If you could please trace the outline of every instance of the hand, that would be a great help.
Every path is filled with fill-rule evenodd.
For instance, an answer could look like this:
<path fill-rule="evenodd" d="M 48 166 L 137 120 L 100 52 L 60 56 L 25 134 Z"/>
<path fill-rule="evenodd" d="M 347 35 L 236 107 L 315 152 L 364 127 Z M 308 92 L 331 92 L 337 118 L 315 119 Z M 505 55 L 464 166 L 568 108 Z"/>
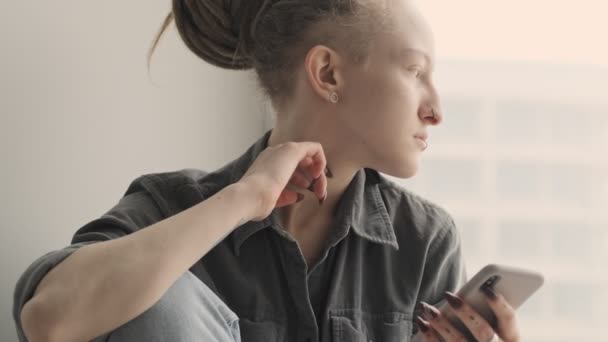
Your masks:
<path fill-rule="evenodd" d="M 259 199 L 252 215 L 254 221 L 259 221 L 269 216 L 273 209 L 293 204 L 304 198 L 299 189 L 308 190 L 314 193 L 318 198 L 320 203 L 327 197 L 327 177 L 332 174 L 326 170 L 326 159 L 321 144 L 316 142 L 288 142 L 274 146 L 270 146 L 261 152 L 239 182 L 246 184 L 255 192 L 255 198 Z"/>
<path fill-rule="evenodd" d="M 484 319 L 468 304 L 459 297 L 449 292 L 444 293 L 450 309 L 461 321 L 468 329 L 477 341 L 484 342 L 494 341 L 497 335 L 501 341 L 512 342 L 516 342 L 520 341 L 520 336 L 515 311 L 508 303 L 502 295 L 498 293 L 490 287 L 483 287 L 482 289 L 490 308 L 492 309 L 497 319 L 497 328 L 493 329 L 488 322 Z M 451 324 L 438 309 L 425 303 L 421 302 L 424 319 L 417 316 L 417 321 L 420 333 L 424 336 L 424 341 L 459 341 L 467 341 L 466 337 Z"/>

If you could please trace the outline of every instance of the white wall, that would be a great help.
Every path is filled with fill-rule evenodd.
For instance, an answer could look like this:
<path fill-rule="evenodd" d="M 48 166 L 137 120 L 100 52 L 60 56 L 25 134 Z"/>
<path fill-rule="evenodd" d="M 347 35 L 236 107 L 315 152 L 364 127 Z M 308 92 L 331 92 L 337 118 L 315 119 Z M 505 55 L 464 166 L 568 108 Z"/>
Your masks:
<path fill-rule="evenodd" d="M 13 289 L 17 278 L 33 260 L 48 251 L 68 245 L 74 231 L 83 224 L 100 216 L 120 199 L 131 180 L 144 173 L 167 171 L 190 167 L 212 170 L 234 158 L 263 133 L 263 104 L 251 73 L 225 71 L 204 63 L 186 49 L 173 26 L 161 42 L 151 68 L 152 82 L 148 80 L 145 58 L 148 46 L 170 6 L 170 1 L 120 1 L 84 2 L 69 0 L 57 2 L 4 1 L 0 3 L 2 52 L 0 56 L 0 175 L 2 194 L 0 198 L 0 260 L 2 272 L 0 279 L 0 341 L 17 341 L 11 313 Z"/>

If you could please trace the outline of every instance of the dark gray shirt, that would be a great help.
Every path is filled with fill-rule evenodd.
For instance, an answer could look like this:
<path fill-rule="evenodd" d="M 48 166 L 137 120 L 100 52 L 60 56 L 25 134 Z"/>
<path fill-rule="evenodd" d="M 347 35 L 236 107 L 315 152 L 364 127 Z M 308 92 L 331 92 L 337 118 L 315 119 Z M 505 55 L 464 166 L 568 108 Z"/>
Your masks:
<path fill-rule="evenodd" d="M 296 241 L 282 228 L 275 211 L 261 222 L 250 221 L 236 228 L 189 269 L 224 300 L 238 316 L 243 342 L 264 341 L 310 342 L 315 341 L 409 341 L 415 330 L 415 307 L 419 300 L 434 304 L 442 301 L 444 290 L 456 291 L 466 280 L 459 234 L 451 217 L 440 207 L 416 195 L 369 168 L 359 170 L 341 198 L 335 212 L 335 223 L 320 260 L 309 270 Z M 18 280 L 15 290 L 13 313 L 20 339 L 25 341 L 19 320 L 19 312 L 45 274 L 82 245 L 122 237 L 178 213 L 208 198 L 226 186 L 238 181 L 267 144 L 271 131 L 270 129 L 242 155 L 219 169 L 209 173 L 192 168 L 169 172 L 142 175 L 132 182 L 119 202 L 99 218 L 87 223 L 76 231 L 69 246 L 43 255 L 32 263 Z"/>

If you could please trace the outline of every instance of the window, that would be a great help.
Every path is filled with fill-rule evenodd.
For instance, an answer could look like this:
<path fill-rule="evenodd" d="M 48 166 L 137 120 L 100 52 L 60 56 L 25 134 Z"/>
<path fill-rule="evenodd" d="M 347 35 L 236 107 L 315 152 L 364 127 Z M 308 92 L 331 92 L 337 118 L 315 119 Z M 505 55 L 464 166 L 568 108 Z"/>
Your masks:
<path fill-rule="evenodd" d="M 444 125 L 430 128 L 430 148 L 423 154 L 419 174 L 408 180 L 392 179 L 446 208 L 454 217 L 462 236 L 465 259 L 470 276 L 487 263 L 499 263 L 536 269 L 545 274 L 545 285 L 518 310 L 522 332 L 526 341 L 596 340 L 604 334 L 600 328 L 608 314 L 608 274 L 605 270 L 608 259 L 608 128 L 608 98 L 600 92 L 595 96 L 586 90 L 603 86 L 597 79 L 608 79 L 608 69 L 598 68 L 591 73 L 587 68 L 556 64 L 551 66 L 513 61 L 487 62 L 445 59 L 438 65 L 437 77 L 443 77 L 443 87 L 439 87 L 444 109 Z M 547 83 L 558 84 L 561 91 L 548 94 L 543 91 Z M 566 81 L 560 77 L 569 74 Z"/>

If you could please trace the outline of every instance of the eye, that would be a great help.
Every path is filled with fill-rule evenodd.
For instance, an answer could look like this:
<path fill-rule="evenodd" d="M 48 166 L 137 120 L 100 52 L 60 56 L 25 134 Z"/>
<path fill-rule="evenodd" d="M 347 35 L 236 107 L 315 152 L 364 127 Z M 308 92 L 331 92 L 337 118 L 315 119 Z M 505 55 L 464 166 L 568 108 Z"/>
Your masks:
<path fill-rule="evenodd" d="M 416 78 L 420 78 L 422 75 L 422 69 L 418 67 L 413 67 L 409 69 L 414 75 Z"/>

